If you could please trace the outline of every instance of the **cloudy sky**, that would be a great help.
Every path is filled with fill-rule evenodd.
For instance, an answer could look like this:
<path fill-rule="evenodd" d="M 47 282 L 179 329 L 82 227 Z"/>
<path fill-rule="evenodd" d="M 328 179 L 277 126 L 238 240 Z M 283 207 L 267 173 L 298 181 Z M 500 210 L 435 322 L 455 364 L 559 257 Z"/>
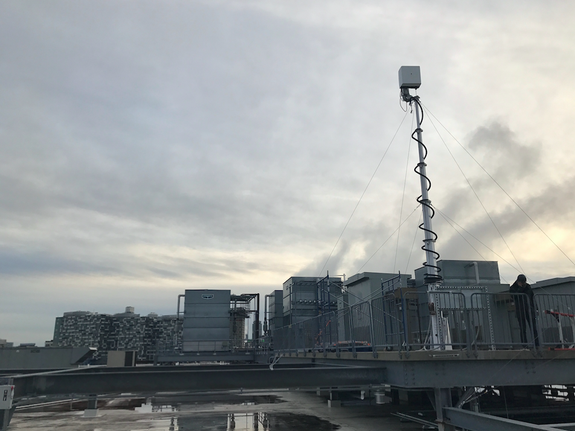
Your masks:
<path fill-rule="evenodd" d="M 573 147 L 575 36 L 575 2 L 519 0 L 473 2 L 397 0 L 227 0 L 49 1 L 7 0 L 0 3 L 0 337 L 16 343 L 51 340 L 55 317 L 77 309 L 116 314 L 130 304 L 140 313 L 174 314 L 178 295 L 188 288 L 226 288 L 238 293 L 270 293 L 292 275 L 320 276 L 374 271 L 412 273 L 424 260 L 416 201 L 420 181 L 413 172 L 418 152 L 410 139 L 414 114 L 399 102 L 397 70 L 403 65 L 420 65 L 423 83 L 418 92 L 426 109 L 423 138 L 429 149 L 428 172 L 433 184 L 429 197 L 439 211 L 434 220 L 438 250 L 444 259 L 498 260 L 503 281 L 510 282 L 521 271 L 532 281 L 575 274 L 574 152 Z"/>

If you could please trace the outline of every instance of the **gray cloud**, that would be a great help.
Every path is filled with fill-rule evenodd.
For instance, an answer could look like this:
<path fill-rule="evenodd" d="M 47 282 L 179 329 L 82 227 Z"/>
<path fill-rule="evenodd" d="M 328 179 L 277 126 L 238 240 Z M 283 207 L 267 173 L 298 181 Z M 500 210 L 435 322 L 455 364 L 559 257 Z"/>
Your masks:
<path fill-rule="evenodd" d="M 559 183 L 551 182 L 543 170 L 541 144 L 520 141 L 518 135 L 500 122 L 494 122 L 474 130 L 469 139 L 469 148 L 480 162 L 504 190 L 504 193 L 484 171 L 468 178 L 482 201 L 483 207 L 467 185 L 461 185 L 454 189 L 439 210 L 469 233 L 460 232 L 472 245 L 467 244 L 450 226 L 451 222 L 445 221 L 439 216 L 436 225 L 443 225 L 440 249 L 444 258 L 480 258 L 479 254 L 493 260 L 501 260 L 485 247 L 488 247 L 500 255 L 507 255 L 509 250 L 506 244 L 511 244 L 514 235 L 536 235 L 543 243 L 549 243 L 547 237 L 551 226 L 546 220 L 552 219 L 554 224 L 560 223 L 569 224 L 573 219 L 573 211 L 565 197 L 569 195 L 572 178 L 568 178 Z M 525 265 L 525 253 L 532 250 L 512 248 L 511 253 Z M 517 264 L 512 258 L 509 263 L 517 268 Z M 469 234 L 480 240 L 483 244 L 472 238 Z M 568 260 L 559 254 L 558 259 Z"/>
<path fill-rule="evenodd" d="M 468 148 L 475 153 L 479 153 L 484 159 L 489 161 L 489 168 L 494 170 L 489 173 L 497 179 L 503 179 L 507 181 L 518 181 L 527 176 L 537 174 L 538 163 L 541 159 L 541 143 L 521 142 L 516 134 L 507 126 L 496 121 L 486 126 L 480 127 L 474 131 L 469 141 Z"/>

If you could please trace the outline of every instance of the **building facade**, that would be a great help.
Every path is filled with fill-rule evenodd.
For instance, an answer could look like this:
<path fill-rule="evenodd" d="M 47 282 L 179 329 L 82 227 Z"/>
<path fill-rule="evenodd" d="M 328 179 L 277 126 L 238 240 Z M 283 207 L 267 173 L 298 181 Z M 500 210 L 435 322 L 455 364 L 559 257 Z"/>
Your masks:
<path fill-rule="evenodd" d="M 182 320 L 173 315 L 161 316 L 152 313 L 147 316 L 141 316 L 135 313 L 132 307 L 127 307 L 125 312 L 112 315 L 86 311 L 65 312 L 63 316 L 56 318 L 53 343 L 53 347 L 96 347 L 101 355 L 108 351 L 125 350 L 133 350 L 137 352 L 137 360 L 141 362 L 152 362 L 158 352 L 166 351 L 181 350 L 182 328 Z"/>
<path fill-rule="evenodd" d="M 305 277 L 294 276 L 290 278 L 283 283 L 283 315 L 284 319 L 282 327 L 313 318 L 321 314 L 326 314 L 337 309 L 337 301 L 342 293 L 342 280 L 338 277 L 329 278 Z"/>
<path fill-rule="evenodd" d="M 185 291 L 184 315 L 183 324 L 183 348 L 185 352 L 200 351 L 226 351 L 231 349 L 230 341 L 232 329 L 232 322 L 237 323 L 237 316 L 230 317 L 231 290 L 199 289 L 190 289 Z"/>

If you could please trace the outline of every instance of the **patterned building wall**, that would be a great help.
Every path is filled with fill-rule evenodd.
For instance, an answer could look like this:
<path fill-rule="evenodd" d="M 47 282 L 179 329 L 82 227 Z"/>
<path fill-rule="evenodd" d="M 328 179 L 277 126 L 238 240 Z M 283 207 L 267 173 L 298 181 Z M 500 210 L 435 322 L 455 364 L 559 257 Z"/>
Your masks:
<path fill-rule="evenodd" d="M 117 315 L 100 314 L 91 312 L 70 312 L 56 318 L 54 334 L 54 346 L 63 347 L 96 347 L 102 353 L 112 350 L 137 350 L 137 361 L 153 361 L 158 350 L 165 351 L 181 350 L 182 338 L 182 319 L 178 319 L 174 316 L 157 316 L 153 315 L 144 317 L 134 314 L 125 313 Z"/>
<path fill-rule="evenodd" d="M 146 317 L 143 342 L 144 348 L 142 356 L 147 361 L 153 361 L 157 352 L 170 352 L 175 351 L 182 352 L 182 346 L 183 319 L 177 319 L 176 316 L 161 316 L 159 317 Z"/>
<path fill-rule="evenodd" d="M 99 349 L 105 346 L 102 345 L 103 340 L 101 336 L 101 328 L 107 325 L 106 319 L 108 316 L 90 312 L 73 312 L 71 313 L 64 313 L 64 316 L 57 318 L 55 327 L 54 342 L 55 346 L 78 347 L 95 347 Z"/>
<path fill-rule="evenodd" d="M 111 316 L 110 321 L 109 330 L 107 336 L 107 350 L 137 350 L 139 359 L 144 355 L 144 336 L 145 318 L 140 318 L 139 316 L 129 317 L 119 317 Z"/>

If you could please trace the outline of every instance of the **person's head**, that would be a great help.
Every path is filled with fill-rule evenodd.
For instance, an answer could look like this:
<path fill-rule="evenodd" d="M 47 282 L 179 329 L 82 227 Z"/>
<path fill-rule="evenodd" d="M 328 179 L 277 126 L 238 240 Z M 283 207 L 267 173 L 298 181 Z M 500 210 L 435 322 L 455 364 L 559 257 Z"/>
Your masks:
<path fill-rule="evenodd" d="M 523 285 L 527 282 L 526 277 L 524 274 L 519 274 L 517 278 L 517 283 L 521 285 Z"/>

